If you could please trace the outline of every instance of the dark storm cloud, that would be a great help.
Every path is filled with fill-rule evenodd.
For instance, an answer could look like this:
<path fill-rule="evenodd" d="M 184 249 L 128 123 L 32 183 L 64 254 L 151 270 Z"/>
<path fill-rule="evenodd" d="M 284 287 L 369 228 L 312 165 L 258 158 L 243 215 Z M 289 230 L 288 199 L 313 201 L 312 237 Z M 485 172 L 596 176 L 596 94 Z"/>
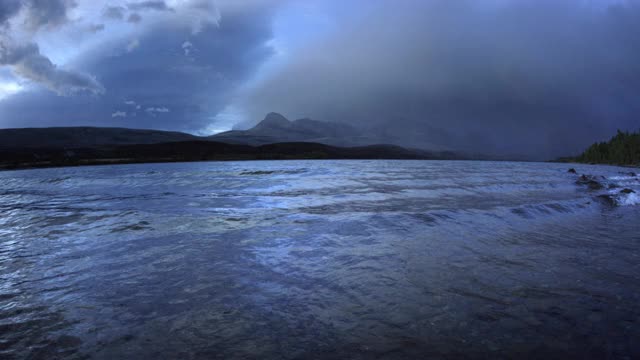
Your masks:
<path fill-rule="evenodd" d="M 38 46 L 32 43 L 23 46 L 17 45 L 6 47 L 0 41 L 0 65 L 12 65 L 15 73 L 23 77 L 41 84 L 57 94 L 66 96 L 84 92 L 88 92 L 97 95 L 103 93 L 104 89 L 95 79 L 88 75 L 64 70 L 57 67 L 46 57 L 41 54 Z"/>
<path fill-rule="evenodd" d="M 3 26 L 7 20 L 14 16 L 21 8 L 21 0 L 2 0 L 0 3 L 0 26 Z"/>
<path fill-rule="evenodd" d="M 23 9 L 26 13 L 25 23 L 31 30 L 36 30 L 41 27 L 47 26 L 54 27 L 67 21 L 67 10 L 78 5 L 74 0 L 2 0 L 0 3 L 0 25 L 5 25 L 8 20 L 17 14 Z"/>
<path fill-rule="evenodd" d="M 23 0 L 17 5 L 9 0 L 0 9 L 0 17 L 3 27 L 0 31 L 0 66 L 11 66 L 15 74 L 40 84 L 44 86 L 58 95 L 67 96 L 87 92 L 95 95 L 104 93 L 104 89 L 98 81 L 90 75 L 60 68 L 53 64 L 50 59 L 41 53 L 38 44 L 28 41 L 13 39 L 8 20 L 22 11 L 26 12 L 24 23 L 29 31 L 36 31 L 42 28 L 51 29 L 68 22 L 67 11 L 78 5 L 72 0 Z"/>
<path fill-rule="evenodd" d="M 273 51 L 267 43 L 272 38 L 271 25 L 273 9 L 268 6 L 245 9 L 226 14 L 222 25 L 210 24 L 202 27 L 200 32 L 194 34 L 189 23 L 177 21 L 157 22 L 147 27 L 135 38 L 137 45 L 131 52 L 127 52 L 127 47 L 133 40 L 129 38 L 122 38 L 85 55 L 75 66 L 96 75 L 107 90 L 105 94 L 99 97 L 79 96 L 62 98 L 45 92 L 26 92 L 4 99 L 0 108 L 0 116 L 5 127 L 90 125 L 95 126 L 116 126 L 194 131 L 202 129 L 211 123 L 211 119 L 229 102 L 234 89 L 248 79 Z M 191 44 L 193 51 L 186 57 L 183 46 L 187 41 Z"/>
<path fill-rule="evenodd" d="M 68 21 L 67 14 L 68 10 L 78 5 L 74 0 L 22 0 L 28 14 L 26 23 L 31 29 L 36 30 L 42 27 L 55 27 Z"/>
<path fill-rule="evenodd" d="M 444 146 L 472 151 L 508 154 L 522 153 L 537 159 L 576 152 L 590 142 L 608 137 L 617 128 L 639 128 L 640 99 L 640 8 L 638 0 L 612 3 L 571 0 L 474 1 L 360 1 L 360 6 L 371 10 L 357 22 L 348 19 L 339 23 L 336 35 L 295 54 L 279 73 L 259 87 L 246 102 L 258 119 L 267 111 L 281 111 L 294 118 L 308 116 L 326 120 L 351 122 L 412 146 Z M 335 19 L 343 8 L 340 4 L 336 9 Z"/>

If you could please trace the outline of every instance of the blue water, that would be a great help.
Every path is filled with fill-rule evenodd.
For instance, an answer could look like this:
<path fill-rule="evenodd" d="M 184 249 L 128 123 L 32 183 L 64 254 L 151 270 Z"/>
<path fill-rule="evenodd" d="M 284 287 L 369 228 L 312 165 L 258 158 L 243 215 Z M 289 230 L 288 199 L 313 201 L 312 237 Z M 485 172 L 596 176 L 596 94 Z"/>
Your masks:
<path fill-rule="evenodd" d="M 344 358 L 366 359 L 465 358 L 632 358 L 640 356 L 640 214 L 637 194 L 619 195 L 620 188 L 640 189 L 640 179 L 625 173 L 630 169 L 601 166 L 576 166 L 578 172 L 606 177 L 600 181 L 620 187 L 593 191 L 575 183 L 577 175 L 568 174 L 566 164 L 423 161 L 266 161 L 153 164 L 65 168 L 0 172 L 0 359 L 175 359 L 242 358 L 271 359 Z M 612 194 L 614 206 L 597 195 Z"/>

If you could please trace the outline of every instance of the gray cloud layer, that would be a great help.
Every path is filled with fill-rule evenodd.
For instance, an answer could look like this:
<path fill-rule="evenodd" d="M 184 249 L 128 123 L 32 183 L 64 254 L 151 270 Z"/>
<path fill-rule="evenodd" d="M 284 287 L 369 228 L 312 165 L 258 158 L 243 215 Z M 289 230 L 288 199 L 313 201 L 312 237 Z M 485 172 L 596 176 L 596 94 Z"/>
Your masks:
<path fill-rule="evenodd" d="M 62 69 L 53 64 L 50 59 L 41 53 L 38 44 L 31 42 L 26 42 L 22 39 L 13 39 L 9 20 L 21 12 L 25 12 L 24 26 L 30 31 L 34 32 L 42 28 L 54 28 L 68 22 L 67 11 L 76 6 L 75 0 L 3 0 L 0 10 L 0 65 L 11 66 L 15 74 L 23 78 L 31 80 L 44 86 L 58 95 L 67 96 L 85 92 L 95 95 L 104 93 L 105 89 L 94 77 L 80 72 Z"/>
<path fill-rule="evenodd" d="M 361 1 L 360 6 L 374 7 L 362 21 L 343 21 L 335 35 L 298 53 L 280 72 L 254 91 L 246 102 L 256 119 L 268 110 L 277 110 L 294 117 L 309 116 L 326 120 L 350 122 L 371 128 L 413 146 L 437 144 L 457 149 L 504 154 L 524 154 L 536 159 L 576 152 L 588 143 L 608 136 L 618 128 L 628 129 L 640 127 L 640 21 L 640 7 L 637 1 L 620 2 L 614 5 L 577 0 L 435 1 Z"/>
<path fill-rule="evenodd" d="M 142 19 L 141 12 L 150 11 L 158 11 L 162 12 L 167 11 L 173 11 L 173 9 L 168 6 L 164 0 L 149 0 L 151 1 L 132 2 L 125 5 L 127 6 L 107 6 L 103 11 L 103 17 L 113 20 L 124 20 L 126 18 L 128 23 L 139 23 Z"/>
<path fill-rule="evenodd" d="M 6 22 L 18 13 L 22 9 L 27 12 L 26 24 L 33 29 L 36 29 L 46 25 L 53 26 L 61 24 L 67 21 L 67 9 L 77 6 L 74 0 L 2 0 L 0 3 L 0 24 L 6 27 Z"/>
<path fill-rule="evenodd" d="M 73 65 L 97 76 L 107 92 L 98 97 L 77 96 L 69 97 L 60 97 L 45 91 L 21 93 L 3 100 L 0 109 L 0 117 L 5 119 L 3 125 L 7 127 L 93 125 L 197 131 L 208 126 L 216 114 L 230 102 L 233 90 L 248 80 L 265 60 L 272 55 L 273 50 L 267 43 L 272 37 L 271 25 L 274 7 L 267 4 L 243 8 L 226 14 L 220 24 L 203 22 L 191 16 L 198 14 L 188 11 L 189 18 L 183 20 L 180 13 L 171 12 L 167 21 L 157 21 L 145 26 L 136 38 L 118 38 L 87 53 Z M 191 24 L 188 20 L 198 21 L 199 32 L 194 33 Z M 186 43 L 190 44 L 188 53 L 184 47 Z M 12 118 L 11 114 L 21 114 Z"/>
<path fill-rule="evenodd" d="M 85 74 L 60 69 L 55 65 L 46 57 L 41 54 L 38 46 L 32 43 L 23 46 L 15 45 L 8 47 L 4 44 L 0 42 L 0 65 L 13 65 L 15 73 L 23 77 L 41 84 L 49 89 L 59 95 L 66 96 L 87 92 L 97 95 L 104 93 L 104 87 L 94 78 Z"/>
<path fill-rule="evenodd" d="M 37 27 L 54 27 L 64 23 L 74 0 L 3 0 L 0 4 L 0 46 L 0 64 L 11 66 L 16 74 L 44 85 L 49 91 L 24 92 L 1 101 L 0 112 L 4 127 L 71 125 L 121 126 L 196 131 L 207 127 L 215 115 L 229 105 L 249 112 L 255 121 L 274 110 L 293 118 L 306 117 L 354 124 L 390 140 L 410 146 L 447 148 L 507 155 L 520 154 L 537 159 L 575 153 L 591 142 L 608 137 L 618 129 L 638 129 L 640 123 L 640 0 L 615 1 L 559 0 L 438 0 L 412 1 L 360 0 L 327 2 L 335 32 L 287 55 L 287 63 L 239 98 L 233 96 L 272 55 L 273 18 L 284 2 L 262 0 L 217 2 L 229 4 L 221 16 L 213 0 L 190 0 L 185 7 L 170 9 L 164 1 L 133 1 L 105 9 L 104 16 L 111 20 L 139 22 L 137 36 L 113 39 L 86 53 L 69 66 L 85 72 L 57 68 L 33 43 L 18 46 L 7 37 L 8 21 L 21 11 Z M 84 93 L 102 96 L 56 96 Z M 303 33 L 310 29 L 289 29 Z"/>
<path fill-rule="evenodd" d="M 124 17 L 126 10 L 124 7 L 120 6 L 106 6 L 103 12 L 104 17 L 109 19 L 120 20 L 124 19 Z"/>
<path fill-rule="evenodd" d="M 32 30 L 36 30 L 42 27 L 54 27 L 67 22 L 67 10 L 78 5 L 74 0 L 23 0 L 22 3 L 28 13 L 26 23 Z"/>
<path fill-rule="evenodd" d="M 7 20 L 14 16 L 21 8 L 21 0 L 4 0 L 0 2 L 0 25 L 5 25 Z"/>
<path fill-rule="evenodd" d="M 127 5 L 129 9 L 136 11 L 151 10 L 163 11 L 167 11 L 171 10 L 163 0 L 149 0 L 151 1 L 134 2 Z"/>

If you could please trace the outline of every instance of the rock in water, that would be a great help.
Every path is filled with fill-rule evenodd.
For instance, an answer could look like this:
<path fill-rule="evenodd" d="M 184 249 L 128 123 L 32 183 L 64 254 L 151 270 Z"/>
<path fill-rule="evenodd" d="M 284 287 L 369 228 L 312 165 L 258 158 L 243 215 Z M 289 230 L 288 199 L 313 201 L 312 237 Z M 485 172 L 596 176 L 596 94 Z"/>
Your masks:
<path fill-rule="evenodd" d="M 588 183 L 592 178 L 593 177 L 589 176 L 583 174 L 583 175 L 580 176 L 576 182 L 577 184 L 581 184 L 583 185 Z"/>
<path fill-rule="evenodd" d="M 594 180 L 589 180 L 587 184 L 588 188 L 592 190 L 599 190 L 603 188 L 603 185 L 600 183 Z"/>
<path fill-rule="evenodd" d="M 597 200 L 602 203 L 609 206 L 616 206 L 617 204 L 616 200 L 610 195 L 600 195 L 596 197 Z"/>
<path fill-rule="evenodd" d="M 627 188 L 624 189 L 619 192 L 622 194 L 628 194 L 635 193 L 635 191 L 631 189 Z"/>
<path fill-rule="evenodd" d="M 570 168 L 568 171 L 568 173 L 575 174 L 577 174 L 576 170 L 574 168 Z"/>
<path fill-rule="evenodd" d="M 597 181 L 595 176 L 589 175 L 581 175 L 576 182 L 576 184 L 581 185 L 586 185 L 589 189 L 594 190 L 599 190 L 604 188 L 604 186 L 598 181 Z"/>

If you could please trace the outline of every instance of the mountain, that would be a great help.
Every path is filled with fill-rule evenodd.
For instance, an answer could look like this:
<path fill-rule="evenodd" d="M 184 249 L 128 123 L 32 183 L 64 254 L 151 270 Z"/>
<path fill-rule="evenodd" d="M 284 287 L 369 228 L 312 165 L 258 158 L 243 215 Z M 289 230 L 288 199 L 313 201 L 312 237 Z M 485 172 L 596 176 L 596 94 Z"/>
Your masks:
<path fill-rule="evenodd" d="M 344 146 L 367 145 L 373 144 L 373 142 L 366 141 L 354 127 L 344 124 L 307 119 L 307 118 L 290 121 L 280 114 L 276 113 L 269 113 L 263 120 L 252 128 L 247 130 L 234 130 L 221 133 L 208 137 L 211 140 L 231 143 L 253 145 L 259 145 L 283 142 L 314 142 L 337 146 Z"/>
<path fill-rule="evenodd" d="M 179 132 L 139 129 L 88 127 L 53 127 L 51 128 L 32 128 L 0 129 L 0 148 L 50 148 L 71 147 L 76 148 L 106 145 L 143 144 L 196 140 L 201 138 L 196 136 Z"/>
<path fill-rule="evenodd" d="M 270 113 L 259 123 L 249 130 L 233 130 L 206 137 L 201 137 L 179 132 L 139 129 L 88 127 L 62 127 L 38 128 L 0 129 L 0 148 L 31 148 L 58 147 L 76 148 L 106 145 L 147 144 L 196 140 L 213 141 L 256 146 L 284 142 L 312 142 L 342 147 L 365 146 L 376 144 L 408 145 L 438 151 L 450 150 L 434 144 L 425 145 L 424 136 L 417 133 L 411 138 L 393 133 L 391 128 L 381 131 L 377 129 L 358 129 L 346 124 L 314 120 L 306 118 L 290 121 L 280 114 Z"/>
<path fill-rule="evenodd" d="M 363 136 L 361 131 L 348 125 L 307 119 L 290 121 L 280 114 L 270 113 L 259 124 L 246 131 L 230 131 L 207 137 L 202 137 L 179 132 L 120 128 L 74 127 L 0 129 L 0 168 L 15 168 L 117 163 L 177 161 L 267 159 L 458 159 L 471 157 L 439 149 L 433 152 L 404 148 L 393 144 L 381 145 L 383 138 L 370 135 Z"/>
<path fill-rule="evenodd" d="M 348 124 L 320 121 L 306 118 L 290 121 L 280 114 L 276 113 L 270 113 L 258 124 L 247 130 L 234 130 L 220 133 L 207 138 L 211 140 L 237 144 L 254 145 L 259 145 L 283 142 L 313 142 L 342 147 L 366 146 L 376 144 L 386 144 L 423 149 L 440 152 L 452 151 L 451 149 L 438 143 L 434 138 L 441 140 L 440 143 L 445 142 L 450 136 L 439 129 L 429 128 L 428 133 L 416 130 L 408 133 L 394 128 L 370 126 L 366 128 L 356 128 Z M 482 157 L 481 155 L 469 157 Z"/>

